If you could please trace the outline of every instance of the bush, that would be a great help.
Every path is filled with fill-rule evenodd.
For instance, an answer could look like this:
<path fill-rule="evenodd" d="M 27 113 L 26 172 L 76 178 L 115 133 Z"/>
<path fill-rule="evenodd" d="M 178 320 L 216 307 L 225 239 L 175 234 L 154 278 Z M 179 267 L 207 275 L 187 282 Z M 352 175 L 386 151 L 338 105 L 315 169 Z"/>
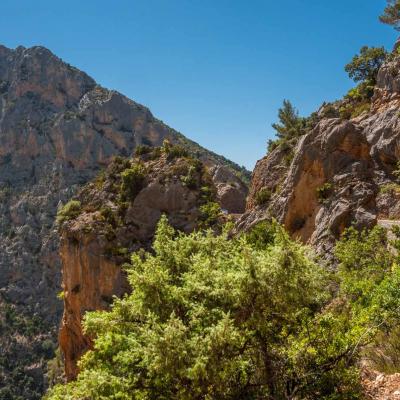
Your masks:
<path fill-rule="evenodd" d="M 48 400 L 91 398 L 199 400 L 204 399 L 315 399 L 328 400 L 361 399 L 359 366 L 362 355 L 379 351 L 384 357 L 371 361 L 381 370 L 397 372 L 399 367 L 397 354 L 400 299 L 400 271 L 398 255 L 388 251 L 387 231 L 380 227 L 360 232 L 353 228 L 346 230 L 335 249 L 339 270 L 332 274 L 317 264 L 308 248 L 290 239 L 284 229 L 274 222 L 262 222 L 247 234 L 229 239 L 227 230 L 216 236 L 210 231 L 200 231 L 187 235 L 175 231 L 164 216 L 158 226 L 152 252 L 134 254 L 127 268 L 128 280 L 133 290 L 121 299 L 115 299 L 110 311 L 99 311 L 86 314 L 83 324 L 85 333 L 95 338 L 93 350 L 87 352 L 79 362 L 80 372 L 76 381 L 57 386 L 46 395 Z"/>
<path fill-rule="evenodd" d="M 188 157 L 189 154 L 187 149 L 180 145 L 172 145 L 168 140 L 164 140 L 163 146 L 162 148 L 163 152 L 167 155 L 167 160 L 173 160 L 174 158 L 187 157 Z"/>
<path fill-rule="evenodd" d="M 298 112 L 289 100 L 284 100 L 282 108 L 279 109 L 278 115 L 280 122 L 272 125 L 272 127 L 276 130 L 278 138 L 287 140 L 301 136 L 304 132 L 305 122 L 303 118 L 299 117 Z"/>
<path fill-rule="evenodd" d="M 145 145 L 138 145 L 135 149 L 135 156 L 139 156 L 147 154 L 152 152 L 152 147 Z"/>
<path fill-rule="evenodd" d="M 270 201 L 272 194 L 270 190 L 268 188 L 264 187 L 263 186 L 255 195 L 255 200 L 256 204 L 260 206 L 264 205 Z"/>
<path fill-rule="evenodd" d="M 396 194 L 400 194 L 400 184 L 392 182 L 393 183 L 388 183 L 381 186 L 380 188 L 380 192 L 383 194 L 390 194 L 394 195 Z"/>
<path fill-rule="evenodd" d="M 316 189 L 316 194 L 319 202 L 323 203 L 324 202 L 329 198 L 332 193 L 333 186 L 331 183 L 327 182 L 321 186 Z"/>
<path fill-rule="evenodd" d="M 143 186 L 145 179 L 145 170 L 143 166 L 139 164 L 136 164 L 131 167 L 124 170 L 121 174 L 121 193 L 122 201 L 133 201 L 136 196 L 141 190 Z"/>
<path fill-rule="evenodd" d="M 200 214 L 199 219 L 199 226 L 203 229 L 211 227 L 217 223 L 221 215 L 221 209 L 218 203 L 210 201 L 207 202 L 199 207 Z"/>
<path fill-rule="evenodd" d="M 130 285 L 136 289 L 123 298 L 115 301 L 110 312 L 101 311 L 87 314 L 84 321 L 85 332 L 95 338 L 94 349 L 85 355 L 80 363 L 81 372 L 76 382 L 57 387 L 50 392 L 48 399 L 81 398 L 103 398 L 221 399 L 301 398 L 308 399 L 356 399 L 361 397 L 357 365 L 363 347 L 372 345 L 385 321 L 390 323 L 399 322 L 397 310 L 400 303 L 400 270 L 393 267 L 394 256 L 386 251 L 387 239 L 383 230 L 378 227 L 368 233 L 349 229 L 337 247 L 336 254 L 340 264 L 338 274 L 331 275 L 316 264 L 307 248 L 291 240 L 282 228 L 275 223 L 263 222 L 241 237 L 228 240 L 227 231 L 218 236 L 201 232 L 186 235 L 175 232 L 163 217 L 158 227 L 152 253 L 132 255 L 132 264 L 127 268 Z"/>
<path fill-rule="evenodd" d="M 383 13 L 379 18 L 381 22 L 392 26 L 398 31 L 400 30 L 400 1 L 398 0 L 387 0 L 387 5 L 385 8 Z"/>
<path fill-rule="evenodd" d="M 271 222 L 267 221 L 262 221 L 257 224 L 250 229 L 244 236 L 247 242 L 249 243 L 257 249 L 260 250 L 264 249 L 274 243 L 276 236 L 279 231 L 279 226 L 275 221 Z"/>
<path fill-rule="evenodd" d="M 190 189 L 196 189 L 198 183 L 196 167 L 192 165 L 190 165 L 187 170 L 187 171 L 186 175 L 181 176 L 180 178 L 183 184 L 189 188 Z"/>
<path fill-rule="evenodd" d="M 75 200 L 70 200 L 69 202 L 65 204 L 62 208 L 59 209 L 57 213 L 56 221 L 59 225 L 67 221 L 75 218 L 80 214 L 81 210 L 81 204 L 79 201 Z"/>
<path fill-rule="evenodd" d="M 111 312 L 98 312 L 87 314 L 84 323 L 86 333 L 96 337 L 94 351 L 89 351 L 80 362 L 81 371 L 77 381 L 52 389 L 48 399 L 83 398 L 112 398 L 129 399 L 136 398 L 159 399 L 223 399 L 292 398 L 295 394 L 301 398 L 327 398 L 335 393 L 346 394 L 355 390 L 349 369 L 344 375 L 337 369 L 332 373 L 326 348 L 331 352 L 338 343 L 331 346 L 322 340 L 318 341 L 312 319 L 328 300 L 325 291 L 327 274 L 309 259 L 306 248 L 290 240 L 282 228 L 278 228 L 273 243 L 266 248 L 257 250 L 246 238 L 228 240 L 227 233 L 217 236 L 200 232 L 189 235 L 177 234 L 163 219 L 159 225 L 154 245 L 154 254 L 134 255 L 128 271 L 129 282 L 135 289 L 130 295 L 114 302 Z"/>

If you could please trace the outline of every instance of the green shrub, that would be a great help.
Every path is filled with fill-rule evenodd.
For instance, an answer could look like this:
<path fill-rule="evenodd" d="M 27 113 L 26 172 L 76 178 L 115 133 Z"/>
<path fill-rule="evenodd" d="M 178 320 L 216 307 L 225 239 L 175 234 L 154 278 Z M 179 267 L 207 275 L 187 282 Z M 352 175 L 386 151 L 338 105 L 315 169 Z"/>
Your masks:
<path fill-rule="evenodd" d="M 152 147 L 145 145 L 137 145 L 135 149 L 135 156 L 139 156 L 151 153 L 153 149 L 152 148 Z"/>
<path fill-rule="evenodd" d="M 94 183 L 95 187 L 99 190 L 102 190 L 105 182 L 106 180 L 106 171 L 102 170 L 97 176 L 94 181 Z"/>
<path fill-rule="evenodd" d="M 272 194 L 272 193 L 268 188 L 264 187 L 263 186 L 255 195 L 255 201 L 257 205 L 262 206 L 268 203 L 271 198 Z"/>
<path fill-rule="evenodd" d="M 336 392 L 346 398 L 355 398 L 357 386 L 354 382 L 355 372 L 337 357 L 344 349 L 326 317 L 321 323 L 313 323 L 331 295 L 325 293 L 327 273 L 308 258 L 306 249 L 293 241 L 279 227 L 271 245 L 258 250 L 245 238 L 229 240 L 226 233 L 219 236 L 200 232 L 189 235 L 178 235 L 163 219 L 159 225 L 154 245 L 154 254 L 134 255 L 128 273 L 130 284 L 136 289 L 129 295 L 114 302 L 111 312 L 97 312 L 86 315 L 84 324 L 86 333 L 96 337 L 94 350 L 87 353 L 80 363 L 81 371 L 77 381 L 53 389 L 47 399 L 83 398 L 158 399 L 237 399 L 292 398 L 296 394 L 300 398 L 333 399 Z"/>
<path fill-rule="evenodd" d="M 387 328 L 383 327 L 374 340 L 371 345 L 366 348 L 364 356 L 367 360 L 374 370 L 387 374 L 392 374 L 400 372 L 400 328 L 397 326 L 390 326 Z"/>
<path fill-rule="evenodd" d="M 221 235 L 200 231 L 187 235 L 175 231 L 164 216 L 158 226 L 152 252 L 136 252 L 126 268 L 132 291 L 121 299 L 115 299 L 110 311 L 99 311 L 86 314 L 83 323 L 85 333 L 94 338 L 94 347 L 84 355 L 79 364 L 80 372 L 76 381 L 54 387 L 47 396 L 48 400 L 117 398 L 121 400 L 152 399 L 196 400 L 201 399 L 314 399 L 325 400 L 362 399 L 359 366 L 362 357 L 368 357 L 371 351 L 384 357 L 368 360 L 381 371 L 399 372 L 400 270 L 398 255 L 388 250 L 389 241 L 385 230 L 380 227 L 360 232 L 352 227 L 345 231 L 335 250 L 338 266 L 337 272 L 329 272 L 317 263 L 310 249 L 291 239 L 281 226 L 275 223 L 262 222 L 246 235 L 230 238 L 227 229 Z"/>
<path fill-rule="evenodd" d="M 380 192 L 383 194 L 400 194 L 400 184 L 399 184 L 392 182 L 393 183 L 388 183 L 381 186 L 380 188 Z"/>
<path fill-rule="evenodd" d="M 180 179 L 184 185 L 188 187 L 190 189 L 196 189 L 197 187 L 198 182 L 196 168 L 195 166 L 191 165 L 188 169 L 186 175 L 180 177 Z"/>
<path fill-rule="evenodd" d="M 167 160 L 173 160 L 174 158 L 187 157 L 189 156 L 188 150 L 184 147 L 180 145 L 175 145 L 171 144 L 169 140 L 165 139 L 163 143 L 162 150 L 167 156 Z"/>
<path fill-rule="evenodd" d="M 287 140 L 298 137 L 304 134 L 305 122 L 303 118 L 299 117 L 298 112 L 289 100 L 284 100 L 282 108 L 279 109 L 278 113 L 278 117 L 280 122 L 272 125 L 276 132 L 278 138 Z"/>
<path fill-rule="evenodd" d="M 319 202 L 323 203 L 324 202 L 331 196 L 333 188 L 333 186 L 331 183 L 327 182 L 321 186 L 316 189 L 316 194 Z"/>
<path fill-rule="evenodd" d="M 170 147 L 168 152 L 167 155 L 167 159 L 170 160 L 174 159 L 175 158 L 187 157 L 189 154 L 187 150 L 182 146 L 178 145 L 175 145 Z"/>
<path fill-rule="evenodd" d="M 70 201 L 63 206 L 63 207 L 58 210 L 56 220 L 57 223 L 60 224 L 64 223 L 66 221 L 76 218 L 81 212 L 81 204 L 79 201 L 75 200 L 70 200 Z"/>
<path fill-rule="evenodd" d="M 65 379 L 64 372 L 64 364 L 62 354 L 60 348 L 57 348 L 55 352 L 54 358 L 50 359 L 47 363 L 47 371 L 46 375 L 49 387 L 53 387 L 57 384 L 64 383 Z"/>
<path fill-rule="evenodd" d="M 218 203 L 210 201 L 199 207 L 200 214 L 199 219 L 199 225 L 202 229 L 206 228 L 211 227 L 217 223 L 221 215 L 221 209 Z"/>
<path fill-rule="evenodd" d="M 248 232 L 244 234 L 245 240 L 257 249 L 261 250 L 274 243 L 276 236 L 279 231 L 279 226 L 275 221 L 269 222 L 271 221 L 262 221 L 253 226 Z"/>
<path fill-rule="evenodd" d="M 389 25 L 393 26 L 396 31 L 400 31 L 400 4 L 399 0 L 387 0 L 387 4 L 382 15 L 379 18 L 381 22 Z"/>
<path fill-rule="evenodd" d="M 146 176 L 144 167 L 139 164 L 135 164 L 129 168 L 124 170 L 121 174 L 121 193 L 122 201 L 133 201 L 137 194 L 142 190 Z"/>

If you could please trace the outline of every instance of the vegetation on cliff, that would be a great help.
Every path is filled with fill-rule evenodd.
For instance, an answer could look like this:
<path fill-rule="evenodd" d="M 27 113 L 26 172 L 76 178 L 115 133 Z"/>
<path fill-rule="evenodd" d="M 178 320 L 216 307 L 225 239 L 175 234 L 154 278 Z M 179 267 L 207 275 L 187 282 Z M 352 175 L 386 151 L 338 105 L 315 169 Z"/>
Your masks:
<path fill-rule="evenodd" d="M 360 358 L 378 344 L 380 335 L 389 335 L 398 322 L 400 272 L 396 256 L 387 251 L 388 240 L 385 231 L 379 228 L 360 233 L 353 229 L 348 230 L 337 246 L 336 252 L 340 265 L 337 273 L 330 273 L 316 261 L 310 249 L 292 241 L 280 225 L 263 223 L 248 234 L 228 240 L 227 230 L 217 237 L 211 231 L 186 234 L 176 232 L 163 216 L 159 224 L 151 253 L 140 252 L 133 254 L 131 262 L 126 268 L 133 291 L 121 299 L 115 299 L 110 312 L 100 311 L 85 314 L 84 325 L 85 332 L 95 338 L 94 349 L 86 353 L 80 361 L 81 371 L 76 381 L 55 387 L 46 398 L 51 400 L 84 398 L 99 399 L 285 399 L 294 397 L 308 399 L 355 399 L 361 397 L 358 366 Z M 386 354 L 384 359 L 390 359 L 391 354 Z"/>
<path fill-rule="evenodd" d="M 380 21 L 383 23 L 391 25 L 397 30 L 400 30 L 400 1 L 398 0 L 387 0 L 387 5 L 383 13 L 380 17 Z"/>
<path fill-rule="evenodd" d="M 103 232 L 109 244 L 109 255 L 117 255 L 119 249 L 129 242 L 135 242 L 137 238 L 132 234 L 118 235 L 118 229 L 135 228 L 135 224 L 126 213 L 136 204 L 135 199 L 144 188 L 157 186 L 161 192 L 166 190 L 170 186 L 177 190 L 175 185 L 179 185 L 187 190 L 186 196 L 190 193 L 196 194 L 195 204 L 198 210 L 196 216 L 198 225 L 205 228 L 215 225 L 222 211 L 216 201 L 216 190 L 207 168 L 202 162 L 190 155 L 186 149 L 179 145 L 173 145 L 168 140 L 160 147 L 138 146 L 133 159 L 115 157 L 107 169 L 100 173 L 94 181 L 86 186 L 76 198 L 70 201 L 58 210 L 57 221 L 61 228 L 65 222 L 73 222 L 79 217 L 87 216 L 84 222 L 79 225 L 87 233 L 94 232 L 98 235 Z M 155 201 L 155 196 L 163 197 L 159 192 L 149 194 L 148 202 Z M 164 209 L 169 208 L 164 204 Z"/>
<path fill-rule="evenodd" d="M 272 124 L 273 129 L 275 130 L 277 139 L 268 141 L 268 151 L 272 151 L 279 146 L 289 153 L 285 161 L 291 161 L 293 149 L 299 138 L 313 129 L 322 118 L 336 118 L 349 119 L 354 118 L 365 112 L 369 111 L 379 69 L 389 57 L 394 57 L 396 54 L 389 53 L 382 47 L 373 47 L 363 46 L 360 50 L 344 68 L 350 78 L 357 82 L 361 82 L 357 86 L 349 91 L 342 99 L 332 103 L 324 103 L 318 112 L 313 113 L 307 117 L 300 117 L 298 111 L 289 100 L 284 100 L 283 105 L 278 111 L 278 115 L 279 123 Z M 398 4 L 394 7 L 400 7 Z"/>

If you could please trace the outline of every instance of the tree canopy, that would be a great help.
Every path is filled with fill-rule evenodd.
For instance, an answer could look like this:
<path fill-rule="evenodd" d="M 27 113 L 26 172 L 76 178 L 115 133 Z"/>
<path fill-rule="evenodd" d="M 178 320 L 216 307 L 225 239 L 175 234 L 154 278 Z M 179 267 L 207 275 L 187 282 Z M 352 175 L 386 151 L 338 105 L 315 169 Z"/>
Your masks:
<path fill-rule="evenodd" d="M 387 5 L 383 13 L 379 18 L 381 22 L 386 24 L 391 25 L 398 31 L 400 31 L 400 0 L 387 0 Z"/>
<path fill-rule="evenodd" d="M 81 371 L 76 381 L 53 388 L 46 398 L 51 400 L 100 399 L 176 400 L 275 399 L 301 398 L 308 399 L 356 399 L 360 397 L 357 358 L 362 346 L 372 341 L 383 322 L 398 324 L 400 273 L 393 256 L 386 250 L 387 240 L 384 231 L 378 229 L 361 234 L 354 230 L 349 231 L 338 246 L 337 255 L 340 265 L 338 273 L 329 273 L 315 261 L 311 250 L 290 239 L 284 229 L 275 223 L 258 225 L 248 234 L 228 240 L 228 231 L 216 236 L 210 231 L 186 235 L 172 230 L 164 216 L 159 224 L 152 253 L 136 252 L 127 270 L 132 292 L 121 299 L 115 299 L 111 311 L 99 311 L 86 314 L 84 321 L 85 332 L 95 338 L 94 349 L 86 353 L 80 362 Z"/>
<path fill-rule="evenodd" d="M 376 83 L 376 79 L 379 69 L 384 62 L 387 56 L 386 50 L 382 47 L 377 48 L 373 47 L 363 46 L 360 50 L 359 54 L 354 56 L 351 62 L 345 66 L 345 70 L 349 75 L 350 78 L 357 82 L 361 81 L 366 82 L 373 85 Z"/>
<path fill-rule="evenodd" d="M 289 100 L 284 100 L 283 105 L 278 112 L 279 123 L 272 124 L 272 127 L 276 130 L 278 139 L 288 139 L 295 138 L 301 136 L 304 132 L 304 122 L 303 118 L 299 117 L 298 111 L 292 104 Z"/>

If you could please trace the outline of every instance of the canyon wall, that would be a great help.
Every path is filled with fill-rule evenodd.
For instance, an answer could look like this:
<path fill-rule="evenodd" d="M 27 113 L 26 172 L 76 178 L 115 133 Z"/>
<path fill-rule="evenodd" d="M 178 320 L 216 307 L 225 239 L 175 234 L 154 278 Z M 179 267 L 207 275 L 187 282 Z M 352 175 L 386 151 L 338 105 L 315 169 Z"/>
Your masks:
<path fill-rule="evenodd" d="M 52 357 L 57 346 L 57 331 L 62 312 L 62 302 L 56 298 L 61 289 L 61 264 L 59 254 L 59 238 L 54 220 L 58 208 L 64 204 L 86 183 L 95 177 L 116 155 L 129 156 L 138 145 L 159 146 L 166 138 L 172 143 L 180 143 L 211 167 L 225 167 L 233 174 L 247 172 L 224 158 L 206 150 L 155 118 L 147 108 L 114 91 L 103 88 L 85 73 L 67 64 L 43 47 L 9 49 L 0 45 L 0 320 L 6 321 L 7 329 L 0 332 L 0 344 L 3 350 L 0 366 L 0 387 L 9 387 L 13 394 L 28 399 L 40 399 L 46 384 L 44 377 L 47 360 Z M 243 192 L 235 206 L 243 208 L 247 187 L 241 183 Z"/>
<path fill-rule="evenodd" d="M 331 256 L 334 244 L 346 227 L 353 226 L 359 229 L 371 227 L 381 220 L 390 219 L 400 219 L 398 163 L 400 159 L 400 59 L 396 58 L 384 65 L 379 71 L 375 91 L 369 109 L 358 116 L 350 119 L 323 117 L 323 106 L 318 115 L 319 121 L 311 131 L 299 138 L 294 149 L 278 146 L 257 163 L 253 175 L 246 211 L 239 222 L 238 229 L 244 231 L 263 219 L 275 218 L 285 226 L 293 236 L 316 247 L 321 254 Z M 268 193 L 266 201 L 260 202 L 259 193 L 263 191 Z"/>

